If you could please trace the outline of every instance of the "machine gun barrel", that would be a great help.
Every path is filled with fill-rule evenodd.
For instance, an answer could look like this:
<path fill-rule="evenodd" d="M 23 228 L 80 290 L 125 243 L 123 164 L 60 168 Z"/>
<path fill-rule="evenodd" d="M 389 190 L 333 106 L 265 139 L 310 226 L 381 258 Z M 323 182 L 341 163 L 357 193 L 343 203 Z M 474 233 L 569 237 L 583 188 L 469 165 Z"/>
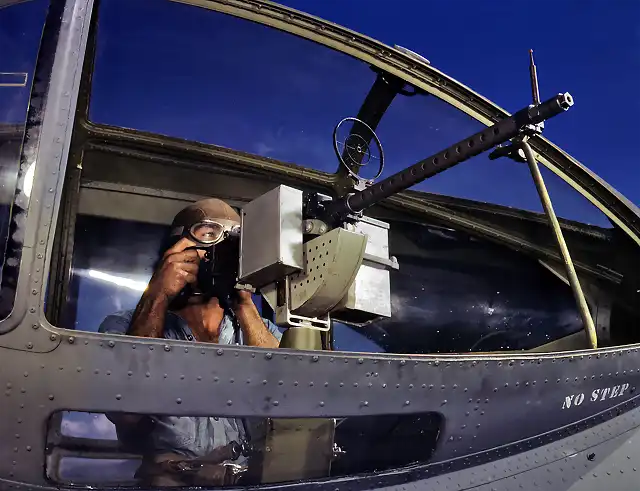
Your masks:
<path fill-rule="evenodd" d="M 328 215 L 336 220 L 354 213 L 358 213 L 392 195 L 407 189 L 424 180 L 456 165 L 497 145 L 501 144 L 517 136 L 525 127 L 538 124 L 567 110 L 573 105 L 573 98 L 568 92 L 556 96 L 538 105 L 528 106 L 509 117 L 480 132 L 377 183 L 362 191 L 357 192 L 338 199 L 327 204 Z"/>

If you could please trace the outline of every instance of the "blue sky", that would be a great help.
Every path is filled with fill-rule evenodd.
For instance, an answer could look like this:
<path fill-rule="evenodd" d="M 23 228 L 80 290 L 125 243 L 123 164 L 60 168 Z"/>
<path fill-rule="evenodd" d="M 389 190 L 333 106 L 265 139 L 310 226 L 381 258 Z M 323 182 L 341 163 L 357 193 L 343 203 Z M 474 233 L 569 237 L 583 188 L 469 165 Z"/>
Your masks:
<path fill-rule="evenodd" d="M 340 24 L 389 44 L 397 44 L 416 51 L 431 61 L 433 65 L 511 112 L 528 103 L 530 97 L 527 64 L 527 49 L 534 49 L 543 99 L 559 92 L 570 91 L 577 103 L 566 117 L 558 117 L 547 124 L 545 135 L 601 176 L 635 203 L 640 203 L 640 160 L 637 156 L 636 142 L 640 134 L 640 96 L 640 2 L 636 0 L 538 0 L 534 2 L 499 0 L 478 1 L 470 0 L 349 0 L 324 0 L 320 1 L 286 0 L 285 4 Z"/>
<path fill-rule="evenodd" d="M 104 0 L 91 115 L 94 120 L 227 146 L 332 172 L 337 164 L 331 145 L 332 127 L 345 116 L 355 116 L 375 77 L 366 65 L 320 46 L 246 22 L 178 4 L 153 0 Z M 480 3 L 469 0 L 392 1 L 375 0 L 289 0 L 283 3 L 328 19 L 392 45 L 399 44 L 424 55 L 433 65 L 512 112 L 530 103 L 527 50 L 535 49 L 543 100 L 560 91 L 570 91 L 577 103 L 569 112 L 548 122 L 545 134 L 636 203 L 640 203 L 640 171 L 635 154 L 635 139 L 639 131 L 640 99 L 633 93 L 640 84 L 640 2 L 633 0 L 539 0 L 536 4 L 498 0 Z M 397 97 L 377 130 L 387 154 L 386 176 L 479 130 L 479 124 L 434 98 L 410 98 Z M 418 189 L 541 211 L 527 168 L 508 161 L 490 162 L 482 155 L 419 185 Z M 0 42 L 9 49 L 1 71 L 30 71 L 46 2 L 41 0 L 0 11 Z M 603 216 L 554 176 L 545 173 L 559 215 L 603 225 Z M 5 121 L 18 121 L 25 116 L 26 91 L 0 88 L 0 113 Z"/>

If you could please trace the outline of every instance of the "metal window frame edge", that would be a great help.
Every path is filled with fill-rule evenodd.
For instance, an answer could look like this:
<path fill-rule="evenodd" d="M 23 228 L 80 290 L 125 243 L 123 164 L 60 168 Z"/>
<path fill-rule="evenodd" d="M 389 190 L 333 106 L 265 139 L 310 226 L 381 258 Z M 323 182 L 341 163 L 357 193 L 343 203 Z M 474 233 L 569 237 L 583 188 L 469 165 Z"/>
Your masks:
<path fill-rule="evenodd" d="M 94 0 L 66 0 L 52 68 L 36 158 L 35 176 L 25 226 L 25 236 L 16 292 L 14 307 L 10 315 L 0 323 L 0 334 L 8 333 L 21 324 L 37 325 L 52 331 L 56 329 L 45 319 L 44 306 L 52 251 L 68 158 L 84 57 L 93 10 Z M 56 348 L 60 337 L 53 335 L 48 348 L 37 348 L 33 351 L 49 351 Z M 3 344 L 16 344 L 2 336 Z"/>

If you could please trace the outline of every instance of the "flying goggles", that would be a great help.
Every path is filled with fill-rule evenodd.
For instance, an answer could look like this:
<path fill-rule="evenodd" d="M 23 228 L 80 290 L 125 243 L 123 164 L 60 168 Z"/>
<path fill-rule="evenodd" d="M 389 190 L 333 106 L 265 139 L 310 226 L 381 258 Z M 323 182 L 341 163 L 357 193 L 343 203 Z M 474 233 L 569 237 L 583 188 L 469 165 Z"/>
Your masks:
<path fill-rule="evenodd" d="M 197 245 L 189 249 L 205 250 L 205 254 L 198 271 L 196 284 L 187 286 L 181 296 L 185 297 L 196 296 L 215 296 L 222 300 L 230 296 L 236 283 L 239 257 L 239 248 L 240 226 L 237 221 L 225 219 L 207 218 L 199 221 L 190 226 L 180 226 L 173 229 L 172 235 L 186 237 L 194 241 Z"/>
<path fill-rule="evenodd" d="M 207 218 L 200 221 L 192 225 L 185 231 L 185 227 L 178 227 L 172 231 L 172 236 L 181 235 L 189 238 L 198 244 L 198 249 L 205 248 L 218 244 L 228 238 L 238 238 L 240 235 L 240 225 L 236 222 L 232 220 L 220 219 L 211 219 Z"/>

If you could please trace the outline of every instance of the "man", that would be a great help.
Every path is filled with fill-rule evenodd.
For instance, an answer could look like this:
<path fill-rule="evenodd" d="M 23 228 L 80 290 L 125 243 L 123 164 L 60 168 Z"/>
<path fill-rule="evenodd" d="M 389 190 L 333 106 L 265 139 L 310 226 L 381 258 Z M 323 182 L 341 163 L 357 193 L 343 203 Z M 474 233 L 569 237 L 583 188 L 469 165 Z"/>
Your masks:
<path fill-rule="evenodd" d="M 236 253 L 237 243 L 232 243 L 232 236 L 240 227 L 240 216 L 226 203 L 217 199 L 206 199 L 190 205 L 175 216 L 171 228 L 171 245 L 164 253 L 135 310 L 111 315 L 104 320 L 99 329 L 103 333 L 225 344 L 241 344 L 270 348 L 277 348 L 282 334 L 272 322 L 261 318 L 249 292 L 235 290 L 234 299 L 210 288 L 214 282 L 211 274 L 211 247 Z M 234 466 L 223 465 L 219 454 L 225 453 L 233 442 L 241 442 L 246 434 L 241 420 L 209 417 L 144 416 L 129 414 L 109 414 L 110 418 L 116 426 L 119 438 L 125 445 L 135 445 L 145 456 L 138 473 L 143 485 L 190 485 L 223 484 L 231 482 Z M 215 260 L 227 265 L 237 261 L 237 257 L 224 258 L 217 255 Z M 244 463 L 242 456 L 234 463 Z M 216 284 L 222 282 L 221 278 L 216 278 Z"/>

